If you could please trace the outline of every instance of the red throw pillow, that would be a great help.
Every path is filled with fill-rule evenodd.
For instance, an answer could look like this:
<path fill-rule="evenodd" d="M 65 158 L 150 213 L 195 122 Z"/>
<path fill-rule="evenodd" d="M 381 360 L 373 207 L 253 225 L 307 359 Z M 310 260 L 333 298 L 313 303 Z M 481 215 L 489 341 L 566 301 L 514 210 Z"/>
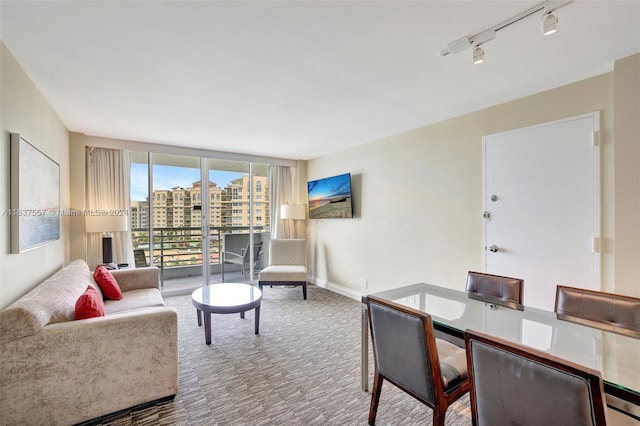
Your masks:
<path fill-rule="evenodd" d="M 75 316 L 76 320 L 105 316 L 105 306 L 101 296 L 99 294 L 92 286 L 88 286 L 84 293 L 77 299 L 75 306 Z"/>
<path fill-rule="evenodd" d="M 103 293 L 106 299 L 117 300 L 121 300 L 123 296 L 122 292 L 116 280 L 113 276 L 111 272 L 103 266 L 98 266 L 94 272 L 93 276 Z"/>

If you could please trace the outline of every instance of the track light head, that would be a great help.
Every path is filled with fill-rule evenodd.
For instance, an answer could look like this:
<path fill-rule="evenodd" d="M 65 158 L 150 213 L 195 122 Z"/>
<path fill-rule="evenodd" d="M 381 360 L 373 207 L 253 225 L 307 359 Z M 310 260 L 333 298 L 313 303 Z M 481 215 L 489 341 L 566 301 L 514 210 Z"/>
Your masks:
<path fill-rule="evenodd" d="M 476 45 L 473 50 L 473 64 L 480 64 L 484 62 L 484 50 L 482 46 L 483 45 Z"/>
<path fill-rule="evenodd" d="M 542 17 L 542 32 L 544 36 L 546 36 L 557 32 L 558 28 L 558 21 L 557 17 L 553 11 L 549 11 L 544 13 Z"/>
<path fill-rule="evenodd" d="M 473 49 L 473 63 L 478 64 L 484 62 L 484 54 L 483 45 L 488 42 L 496 38 L 496 32 L 524 19 L 543 10 L 542 21 L 542 32 L 544 36 L 555 33 L 558 29 L 558 25 L 557 10 L 575 1 L 576 0 L 545 0 L 485 30 L 475 34 L 465 36 L 453 41 L 447 45 L 447 49 L 441 50 L 440 55 L 445 56 L 459 53 L 468 48 Z"/>

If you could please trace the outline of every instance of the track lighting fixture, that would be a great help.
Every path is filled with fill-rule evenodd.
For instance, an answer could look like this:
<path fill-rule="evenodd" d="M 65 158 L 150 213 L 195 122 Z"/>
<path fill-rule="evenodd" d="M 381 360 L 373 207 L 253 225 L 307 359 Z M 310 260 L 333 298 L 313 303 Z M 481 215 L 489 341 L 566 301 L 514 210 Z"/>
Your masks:
<path fill-rule="evenodd" d="M 556 32 L 558 28 L 558 20 L 553 10 L 545 12 L 542 17 L 542 32 L 544 36 L 552 34 Z"/>
<path fill-rule="evenodd" d="M 484 50 L 482 46 L 483 45 L 476 45 L 473 50 L 473 64 L 480 64 L 484 62 Z"/>
<path fill-rule="evenodd" d="M 496 32 L 537 12 L 543 11 L 542 22 L 542 31 L 544 35 L 552 34 L 557 31 L 558 21 L 556 14 L 557 10 L 573 2 L 574 1 L 550 0 L 546 0 L 517 14 L 512 17 L 476 34 L 464 36 L 447 44 L 447 48 L 440 52 L 441 56 L 459 53 L 469 48 L 473 50 L 473 63 L 478 64 L 484 62 L 484 53 L 483 44 L 496 38 Z"/>

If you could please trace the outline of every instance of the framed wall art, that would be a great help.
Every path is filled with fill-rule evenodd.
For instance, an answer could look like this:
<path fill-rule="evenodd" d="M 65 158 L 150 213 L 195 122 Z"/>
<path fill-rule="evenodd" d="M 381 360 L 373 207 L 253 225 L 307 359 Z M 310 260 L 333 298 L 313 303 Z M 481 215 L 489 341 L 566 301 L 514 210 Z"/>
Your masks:
<path fill-rule="evenodd" d="M 21 253 L 60 239 L 60 166 L 48 156 L 32 145 L 18 133 L 11 133 L 11 253 Z"/>

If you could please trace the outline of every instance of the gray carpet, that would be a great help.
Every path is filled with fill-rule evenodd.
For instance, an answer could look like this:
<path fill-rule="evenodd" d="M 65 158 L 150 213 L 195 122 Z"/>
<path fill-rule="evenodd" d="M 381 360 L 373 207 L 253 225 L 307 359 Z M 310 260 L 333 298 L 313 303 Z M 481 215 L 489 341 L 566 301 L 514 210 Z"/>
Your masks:
<path fill-rule="evenodd" d="M 107 418 L 97 424 L 116 425 L 366 425 L 371 394 L 361 391 L 360 383 L 360 303 L 316 286 L 308 286 L 308 300 L 303 300 L 301 288 L 264 288 L 261 312 L 260 336 L 253 334 L 254 313 L 248 311 L 244 320 L 237 315 L 212 315 L 212 345 L 205 345 L 203 328 L 197 326 L 196 315 L 189 295 L 166 298 L 166 303 L 179 311 L 179 329 L 180 387 L 175 399 L 136 410 L 129 410 Z M 400 425 L 431 424 L 431 410 L 386 382 L 383 386 L 376 424 L 381 425 Z M 447 410 L 447 425 L 471 425 L 468 394 Z"/>

